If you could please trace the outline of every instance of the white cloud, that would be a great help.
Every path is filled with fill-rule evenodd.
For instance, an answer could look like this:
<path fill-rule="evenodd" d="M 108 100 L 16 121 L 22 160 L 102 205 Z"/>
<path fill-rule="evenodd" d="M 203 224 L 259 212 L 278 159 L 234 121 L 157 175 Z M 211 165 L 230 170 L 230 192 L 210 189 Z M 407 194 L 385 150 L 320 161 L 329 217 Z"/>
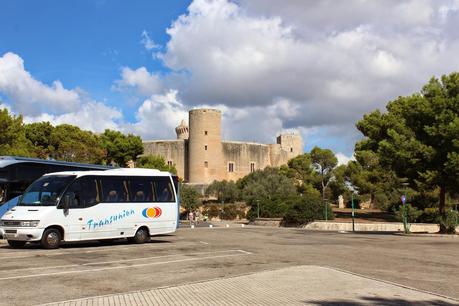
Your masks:
<path fill-rule="evenodd" d="M 69 90 L 64 87 L 61 82 L 55 81 L 51 87 L 32 77 L 30 73 L 25 70 L 23 58 L 13 53 L 6 53 L 0 59 L 0 94 L 4 95 L 8 97 L 8 104 L 0 104 L 0 108 L 5 108 L 16 114 L 23 114 L 25 123 L 41 121 L 49 121 L 51 124 L 56 125 L 65 123 L 79 126 L 79 128 L 100 132 L 107 128 L 114 129 L 118 129 L 118 122 L 122 120 L 122 115 L 119 110 L 106 104 L 89 99 L 85 93 L 80 90 Z"/>
<path fill-rule="evenodd" d="M 346 165 L 349 161 L 354 160 L 355 160 L 354 156 L 352 156 L 350 157 L 340 152 L 339 152 L 335 154 L 335 155 L 338 160 L 338 165 Z"/>
<path fill-rule="evenodd" d="M 140 135 L 145 139 L 153 138 L 168 139 L 175 139 L 175 128 L 181 120 L 187 118 L 187 114 L 186 109 L 182 103 L 177 99 L 177 91 L 172 90 L 163 95 L 153 95 L 149 98 L 145 100 L 139 108 L 136 115 L 136 122 L 131 124 L 126 124 L 122 128 Z"/>
<path fill-rule="evenodd" d="M 157 49 L 161 46 L 157 44 L 150 38 L 150 37 L 147 31 L 145 30 L 144 30 L 141 35 L 141 42 L 143 45 L 145 49 L 150 51 L 156 49 Z"/>
<path fill-rule="evenodd" d="M 0 57 L 0 92 L 7 96 L 12 102 L 10 107 L 14 110 L 25 115 L 37 115 L 44 111 L 51 109 L 55 112 L 67 112 L 75 111 L 81 102 L 81 98 L 79 93 L 76 89 L 71 90 L 65 89 L 60 81 L 56 80 L 49 86 L 33 78 L 29 72 L 25 70 L 22 58 L 13 53 L 9 52 Z"/>
<path fill-rule="evenodd" d="M 458 2 L 425 0 L 413 1 L 319 1 L 315 2 L 291 0 L 287 2 L 260 0 L 232 2 L 223 0 L 194 0 L 188 8 L 188 12 L 175 20 L 167 31 L 170 39 L 159 57 L 171 72 L 158 79 L 161 89 L 168 88 L 176 90 L 185 110 L 199 105 L 222 106 L 230 113 L 224 116 L 232 124 L 229 138 L 237 139 L 254 138 L 261 141 L 266 138 L 265 134 L 289 128 L 305 129 L 320 128 L 330 131 L 340 126 L 341 138 L 356 139 L 358 134 L 354 127 L 355 122 L 365 113 L 377 108 L 383 108 L 387 102 L 397 96 L 410 94 L 418 90 L 433 75 L 441 75 L 459 69 L 459 37 L 456 30 L 459 25 Z M 139 87 L 142 82 L 138 81 L 130 87 Z M 144 75 L 154 75 L 145 70 Z M 334 134 L 327 136 L 340 138 Z"/>
<path fill-rule="evenodd" d="M 116 109 L 99 102 L 90 101 L 83 104 L 75 112 L 71 112 L 58 115 L 47 113 L 43 113 L 37 116 L 25 116 L 23 120 L 27 123 L 34 122 L 47 121 L 54 125 L 67 124 L 75 125 L 82 129 L 89 130 L 96 132 L 102 132 L 106 129 L 119 129 L 118 121 L 122 119 L 122 115 L 120 111 Z"/>
<path fill-rule="evenodd" d="M 159 93 L 162 89 L 162 83 L 160 78 L 158 74 L 149 73 L 145 67 L 142 67 L 134 70 L 127 67 L 123 67 L 121 71 L 121 79 L 116 81 L 114 88 L 116 90 L 123 91 L 128 90 L 132 88 L 139 94 L 143 96 L 148 96 Z"/>

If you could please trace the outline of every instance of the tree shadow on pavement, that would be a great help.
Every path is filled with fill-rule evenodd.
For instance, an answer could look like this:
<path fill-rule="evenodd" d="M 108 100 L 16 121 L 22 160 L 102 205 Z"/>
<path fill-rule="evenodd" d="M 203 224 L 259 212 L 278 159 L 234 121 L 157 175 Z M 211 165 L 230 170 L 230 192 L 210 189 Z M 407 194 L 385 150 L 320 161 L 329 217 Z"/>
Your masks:
<path fill-rule="evenodd" d="M 333 306 L 349 306 L 353 305 L 360 306 L 366 305 L 389 306 L 407 306 L 411 305 L 422 306 L 442 306 L 459 305 L 459 303 L 452 303 L 436 299 L 420 301 L 412 301 L 401 298 L 394 298 L 372 297 L 360 297 L 360 300 L 345 300 L 317 301 L 302 301 L 308 305 Z"/>

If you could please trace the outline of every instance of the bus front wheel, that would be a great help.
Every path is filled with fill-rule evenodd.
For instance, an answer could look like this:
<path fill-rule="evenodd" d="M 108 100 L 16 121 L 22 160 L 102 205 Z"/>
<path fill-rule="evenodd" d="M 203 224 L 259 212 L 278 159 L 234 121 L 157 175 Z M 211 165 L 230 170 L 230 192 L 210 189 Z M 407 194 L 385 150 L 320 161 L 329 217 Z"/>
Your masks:
<path fill-rule="evenodd" d="M 59 247 L 62 239 L 61 234 L 58 229 L 54 228 L 50 228 L 46 230 L 45 230 L 42 237 L 41 241 L 41 245 L 43 248 L 50 249 L 55 249 Z"/>
<path fill-rule="evenodd" d="M 13 248 L 21 248 L 25 246 L 26 242 L 26 241 L 7 240 L 8 244 Z"/>
<path fill-rule="evenodd" d="M 148 230 L 144 227 L 140 227 L 136 232 L 135 236 L 130 239 L 129 240 L 134 243 L 139 244 L 141 244 L 149 241 L 150 238 Z"/>

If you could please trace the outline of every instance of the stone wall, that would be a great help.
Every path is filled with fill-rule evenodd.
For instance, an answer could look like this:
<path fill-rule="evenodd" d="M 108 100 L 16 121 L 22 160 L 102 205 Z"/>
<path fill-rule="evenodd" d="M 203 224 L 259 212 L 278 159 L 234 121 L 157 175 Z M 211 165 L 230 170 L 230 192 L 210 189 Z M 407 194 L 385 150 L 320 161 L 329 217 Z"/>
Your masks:
<path fill-rule="evenodd" d="M 157 155 L 161 156 L 165 158 L 166 162 L 172 162 L 175 167 L 176 167 L 178 176 L 183 179 L 187 180 L 188 176 L 188 170 L 187 163 L 186 159 L 188 155 L 187 148 L 187 140 L 181 140 L 168 140 L 146 141 L 143 142 L 144 148 L 144 155 Z"/>
<path fill-rule="evenodd" d="M 251 172 L 251 165 L 253 162 L 253 170 L 262 169 L 270 165 L 270 154 L 268 145 L 263 144 L 240 142 L 226 141 L 222 142 L 224 163 L 225 167 L 224 172 L 220 176 L 220 180 L 224 179 L 229 180 L 236 180 L 243 177 Z M 229 172 L 229 163 L 234 163 L 233 172 Z"/>

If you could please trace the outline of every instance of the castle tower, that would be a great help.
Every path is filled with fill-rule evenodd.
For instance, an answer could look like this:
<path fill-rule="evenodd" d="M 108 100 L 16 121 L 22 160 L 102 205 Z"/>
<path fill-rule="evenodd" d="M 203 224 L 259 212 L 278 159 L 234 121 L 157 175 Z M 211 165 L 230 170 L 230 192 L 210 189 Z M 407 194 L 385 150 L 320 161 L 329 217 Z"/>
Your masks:
<path fill-rule="evenodd" d="M 216 180 L 222 179 L 217 175 L 224 169 L 223 160 L 222 144 L 221 135 L 221 111 L 214 109 L 195 109 L 189 111 L 189 183 L 208 184 Z"/>
<path fill-rule="evenodd" d="M 179 126 L 178 125 L 175 129 L 177 135 L 177 139 L 188 139 L 189 137 L 189 128 L 186 124 L 184 120 L 182 120 Z"/>
<path fill-rule="evenodd" d="M 298 133 L 286 133 L 284 134 L 280 134 L 277 138 L 277 143 L 280 144 L 281 148 L 284 152 L 287 152 L 288 159 L 290 159 L 304 153 L 303 145 L 303 141 L 301 135 Z"/>

